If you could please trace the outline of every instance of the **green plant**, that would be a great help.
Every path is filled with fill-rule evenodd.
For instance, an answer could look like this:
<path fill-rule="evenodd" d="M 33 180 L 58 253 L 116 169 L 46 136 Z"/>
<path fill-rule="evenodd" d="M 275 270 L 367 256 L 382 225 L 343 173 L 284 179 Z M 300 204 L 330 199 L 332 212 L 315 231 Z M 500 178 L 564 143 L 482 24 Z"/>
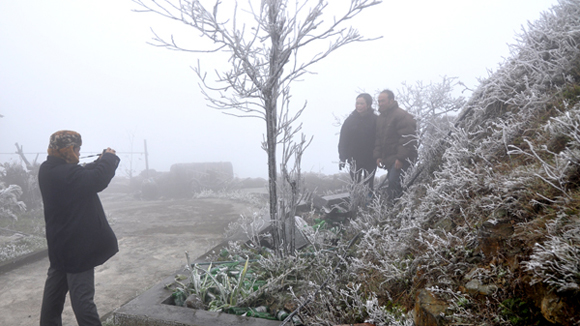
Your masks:
<path fill-rule="evenodd" d="M 176 275 L 175 280 L 169 287 L 173 291 L 172 296 L 175 305 L 184 306 L 187 304 L 187 300 L 190 296 L 194 296 L 198 303 L 197 308 L 206 308 L 211 311 L 221 311 L 235 313 L 240 309 L 231 309 L 243 303 L 245 299 L 252 293 L 257 291 L 265 282 L 259 280 L 254 272 L 249 269 L 250 260 L 246 259 L 245 263 L 239 262 L 209 263 L 207 269 L 200 267 L 201 264 L 188 264 L 187 269 L 190 272 L 188 276 L 180 275 Z M 253 314 L 252 310 L 247 313 Z M 184 279 L 188 282 L 183 283 Z"/>
<path fill-rule="evenodd" d="M 570 84 L 572 85 L 567 85 L 563 91 L 562 92 L 562 97 L 569 101 L 572 104 L 577 103 L 580 98 L 580 85 L 574 84 Z"/>
<path fill-rule="evenodd" d="M 510 298 L 505 300 L 500 304 L 501 310 L 501 314 L 513 325 L 527 325 L 531 317 L 531 312 L 527 303 L 521 299 L 517 298 Z"/>

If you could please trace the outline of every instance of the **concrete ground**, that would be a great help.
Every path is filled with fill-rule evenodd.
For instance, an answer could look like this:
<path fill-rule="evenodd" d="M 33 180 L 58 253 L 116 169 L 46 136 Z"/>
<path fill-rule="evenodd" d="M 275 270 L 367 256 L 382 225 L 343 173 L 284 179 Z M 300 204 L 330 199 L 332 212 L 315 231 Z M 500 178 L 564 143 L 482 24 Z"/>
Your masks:
<path fill-rule="evenodd" d="M 102 202 L 110 222 L 118 238 L 120 252 L 103 265 L 95 269 L 96 296 L 95 301 L 101 317 L 110 313 L 185 265 L 186 261 L 184 252 L 188 251 L 192 261 L 223 241 L 223 232 L 230 222 L 234 221 L 243 213 L 250 213 L 251 209 L 245 204 L 224 199 L 202 199 L 155 201 L 139 201 L 124 195 L 104 192 L 101 196 Z M 47 257 L 37 261 L 0 275 L 0 326 L 21 326 L 38 325 L 43 287 L 49 263 Z M 70 303 L 67 297 L 63 318 L 63 326 L 77 325 Z"/>

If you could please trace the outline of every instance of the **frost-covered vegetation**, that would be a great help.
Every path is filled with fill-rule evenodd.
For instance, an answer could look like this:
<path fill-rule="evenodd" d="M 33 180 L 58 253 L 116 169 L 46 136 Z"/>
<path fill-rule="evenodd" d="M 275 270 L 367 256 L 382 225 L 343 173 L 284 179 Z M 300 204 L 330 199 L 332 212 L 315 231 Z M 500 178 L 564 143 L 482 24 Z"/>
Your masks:
<path fill-rule="evenodd" d="M 17 212 L 26 210 L 26 206 L 23 202 L 19 200 L 22 194 L 22 189 L 17 185 L 9 185 L 7 188 L 4 183 L 0 183 L 0 218 L 5 219 L 9 218 L 12 219 L 17 220 L 18 218 L 16 214 Z"/>
<path fill-rule="evenodd" d="M 41 202 L 38 188 L 36 180 L 36 169 L 29 171 L 25 170 L 21 164 L 13 163 L 5 163 L 0 165 L 0 262 L 16 258 L 46 247 L 46 241 L 44 238 L 44 222 L 40 208 Z"/>
<path fill-rule="evenodd" d="M 0 164 L 0 180 L 6 187 L 15 186 L 20 189 L 20 193 L 17 198 L 25 205 L 27 209 L 32 209 L 32 210 L 40 208 L 41 204 L 41 197 L 38 185 L 37 176 L 39 165 L 35 162 L 24 167 L 23 164 L 12 162 L 9 162 Z"/>
<path fill-rule="evenodd" d="M 0 263 L 26 255 L 42 249 L 47 247 L 45 238 L 41 236 L 37 235 L 23 235 L 19 233 L 16 233 L 6 239 L 9 241 L 4 241 L 0 242 Z"/>
<path fill-rule="evenodd" d="M 295 312 L 306 325 L 331 325 L 367 322 L 379 325 L 580 325 L 580 319 L 580 237 L 580 129 L 580 3 L 576 0 L 561 0 L 559 4 L 522 30 L 511 50 L 511 56 L 477 88 L 468 100 L 440 97 L 453 108 L 463 107 L 454 122 L 447 115 L 428 114 L 447 111 L 449 107 L 435 107 L 430 110 L 414 110 L 413 104 L 430 103 L 416 97 L 427 92 L 449 93 L 449 87 L 431 88 L 421 84 L 412 85 L 399 92 L 413 112 L 420 113 L 421 131 L 419 160 L 405 178 L 406 192 L 394 206 L 385 206 L 379 195 L 370 203 L 358 205 L 356 216 L 344 225 L 331 227 L 299 227 L 310 245 L 295 255 L 280 259 L 252 245 L 231 244 L 227 259 L 235 260 L 258 259 L 255 265 L 267 282 L 254 300 L 246 300 L 245 305 L 263 305 Z M 443 84 L 450 84 L 454 80 L 444 79 Z"/>

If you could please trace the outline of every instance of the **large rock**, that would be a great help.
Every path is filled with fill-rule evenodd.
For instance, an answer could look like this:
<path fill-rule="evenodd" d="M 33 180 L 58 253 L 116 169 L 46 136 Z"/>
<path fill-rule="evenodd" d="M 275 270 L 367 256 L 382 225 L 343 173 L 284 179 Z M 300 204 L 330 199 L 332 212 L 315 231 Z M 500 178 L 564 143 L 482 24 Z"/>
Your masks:
<path fill-rule="evenodd" d="M 553 292 L 548 292 L 543 298 L 541 302 L 541 311 L 543 316 L 550 322 L 559 325 L 569 326 L 578 325 L 577 323 L 580 319 L 578 316 L 578 302 L 576 297 L 573 303 L 569 302 L 571 298 L 560 296 Z"/>
<path fill-rule="evenodd" d="M 494 284 L 489 284 L 485 285 L 480 282 L 480 281 L 476 279 L 473 279 L 466 283 L 465 287 L 468 292 L 473 295 L 481 294 L 482 295 L 490 295 L 498 291 L 498 286 Z"/>
<path fill-rule="evenodd" d="M 507 247 L 506 244 L 507 240 L 512 236 L 514 229 L 511 220 L 492 220 L 485 221 L 479 231 L 479 236 L 481 240 L 480 250 L 487 257 L 493 257 L 498 255 L 503 249 Z"/>
<path fill-rule="evenodd" d="M 448 307 L 446 303 L 438 299 L 429 291 L 425 289 L 423 289 L 418 292 L 415 302 L 414 315 L 415 326 L 436 326 L 445 325 L 445 313 Z"/>

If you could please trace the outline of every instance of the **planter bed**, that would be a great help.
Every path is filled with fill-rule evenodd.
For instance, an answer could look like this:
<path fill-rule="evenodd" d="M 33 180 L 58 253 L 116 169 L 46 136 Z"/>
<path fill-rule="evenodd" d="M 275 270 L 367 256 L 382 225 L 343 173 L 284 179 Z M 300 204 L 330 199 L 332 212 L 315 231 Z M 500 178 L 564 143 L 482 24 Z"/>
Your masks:
<path fill-rule="evenodd" d="M 171 292 L 165 288 L 165 285 L 170 283 L 174 280 L 174 275 L 172 275 L 123 306 L 113 313 L 113 320 L 116 325 L 131 326 L 211 326 L 219 325 L 224 326 L 232 325 L 241 326 L 269 326 L 280 325 L 281 321 L 275 321 L 257 318 L 239 316 L 231 314 L 192 309 L 168 304 L 163 302 L 171 302 Z"/>
<path fill-rule="evenodd" d="M 224 326 L 232 325 L 241 326 L 271 326 L 280 325 L 281 321 L 275 321 L 259 318 L 239 316 L 232 314 L 194 309 L 172 305 L 173 300 L 171 296 L 171 291 L 166 288 L 166 284 L 171 284 L 174 280 L 179 271 L 165 279 L 126 304 L 113 313 L 113 320 L 115 325 L 132 326 L 211 326 L 219 325 Z M 211 249 L 208 253 L 218 251 L 228 244 L 223 243 Z"/>

